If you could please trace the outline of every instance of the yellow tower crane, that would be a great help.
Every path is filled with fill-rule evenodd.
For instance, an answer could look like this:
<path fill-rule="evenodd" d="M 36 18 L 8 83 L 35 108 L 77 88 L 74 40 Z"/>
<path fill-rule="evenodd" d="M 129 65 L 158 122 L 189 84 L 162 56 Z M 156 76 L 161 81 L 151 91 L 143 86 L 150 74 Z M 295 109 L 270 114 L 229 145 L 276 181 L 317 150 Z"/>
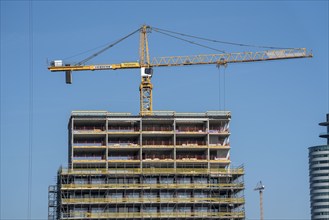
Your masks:
<path fill-rule="evenodd" d="M 148 34 L 152 29 L 150 26 L 144 25 L 142 27 L 107 47 L 75 65 L 64 64 L 62 60 L 55 60 L 50 63 L 49 70 L 53 72 L 60 72 L 58 71 L 66 72 L 66 83 L 71 84 L 72 82 L 71 73 L 74 71 L 85 71 L 106 70 L 129 69 L 141 69 L 141 83 L 139 88 L 140 92 L 140 113 L 142 116 L 147 115 L 152 115 L 153 108 L 152 107 L 152 91 L 153 87 L 151 82 L 151 78 L 153 74 L 153 67 L 161 67 L 178 66 L 195 65 L 214 64 L 218 66 L 225 65 L 232 63 L 237 63 L 263 61 L 299 58 L 309 58 L 313 57 L 312 53 L 307 51 L 305 48 L 298 48 L 278 49 L 254 52 L 246 52 L 228 53 L 179 56 L 155 57 L 150 59 L 148 43 Z M 118 43 L 139 31 L 140 33 L 139 62 L 128 62 L 113 64 L 104 64 L 84 65 L 84 63 Z"/>

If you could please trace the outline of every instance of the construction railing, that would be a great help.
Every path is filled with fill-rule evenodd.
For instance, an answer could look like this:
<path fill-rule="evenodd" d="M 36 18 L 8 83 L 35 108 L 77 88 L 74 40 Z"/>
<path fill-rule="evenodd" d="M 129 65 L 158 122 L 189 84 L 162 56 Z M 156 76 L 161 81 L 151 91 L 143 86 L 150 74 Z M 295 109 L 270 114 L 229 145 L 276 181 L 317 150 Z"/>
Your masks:
<path fill-rule="evenodd" d="M 59 171 L 62 175 L 69 174 L 137 174 L 174 174 L 187 174 L 191 175 L 198 174 L 196 175 L 203 174 L 211 174 L 216 175 L 214 174 L 227 175 L 240 175 L 244 174 L 244 169 L 242 168 L 228 169 L 224 169 L 218 168 L 220 169 L 212 168 L 214 169 L 202 168 L 112 168 L 106 169 L 102 168 L 82 169 L 73 169 L 63 168 Z"/>
<path fill-rule="evenodd" d="M 147 131 L 145 132 L 150 132 L 154 131 L 159 132 L 173 132 L 173 126 L 171 125 L 143 125 L 142 130 L 143 132 Z"/>
<path fill-rule="evenodd" d="M 244 188 L 244 184 L 240 183 L 232 184 L 218 184 L 202 183 L 180 184 L 147 184 L 143 183 L 145 184 L 63 184 L 61 188 L 63 190 L 76 190 L 91 189 L 89 190 L 96 189 L 214 189 L 212 188 L 219 189 L 242 189 Z"/>
<path fill-rule="evenodd" d="M 158 197 L 154 198 L 146 197 L 143 197 L 139 198 L 74 198 L 62 199 L 62 204 L 107 204 L 130 203 L 168 203 L 166 204 L 173 203 L 185 203 L 183 204 L 190 203 L 210 203 L 231 204 L 243 204 L 244 202 L 244 198 L 216 198 L 212 197 L 196 198 L 179 198 L 175 197 L 175 198 Z"/>
<path fill-rule="evenodd" d="M 117 212 L 109 213 L 111 212 L 97 213 L 91 213 L 87 212 L 83 213 L 79 212 L 73 212 L 69 213 L 64 213 L 61 219 L 86 218 L 91 219 L 96 218 L 94 219 L 105 218 L 115 218 L 113 219 L 122 218 L 130 218 L 134 219 L 139 218 L 208 218 L 223 219 L 236 218 L 240 219 L 245 217 L 244 212 Z"/>

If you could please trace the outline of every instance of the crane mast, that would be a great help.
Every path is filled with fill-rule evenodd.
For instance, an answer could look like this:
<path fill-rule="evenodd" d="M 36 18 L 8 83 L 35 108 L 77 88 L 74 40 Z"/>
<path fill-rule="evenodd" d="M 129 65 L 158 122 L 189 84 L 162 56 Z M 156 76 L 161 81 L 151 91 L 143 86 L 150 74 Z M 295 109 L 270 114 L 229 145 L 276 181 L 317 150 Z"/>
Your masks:
<path fill-rule="evenodd" d="M 263 192 L 265 188 L 265 187 L 262 183 L 262 181 L 260 181 L 257 185 L 254 190 L 257 191 L 259 191 L 260 203 L 260 220 L 264 220 L 263 202 Z"/>
<path fill-rule="evenodd" d="M 150 59 L 148 40 L 148 34 L 152 29 L 150 26 L 144 25 L 142 27 L 116 42 L 117 43 L 130 36 L 138 31 L 140 32 L 139 53 L 139 62 L 128 62 L 112 64 L 105 64 L 83 65 L 84 62 L 80 62 L 76 65 L 64 64 L 62 60 L 54 60 L 48 68 L 52 72 L 66 72 L 66 83 L 71 84 L 72 81 L 71 76 L 72 71 L 87 71 L 106 70 L 129 69 L 140 69 L 141 77 L 141 83 L 139 87 L 140 93 L 140 115 L 152 115 L 153 109 L 153 103 L 152 94 L 153 86 L 151 82 L 154 67 L 186 66 L 191 65 L 203 65 L 214 64 L 218 66 L 225 65 L 232 63 L 236 63 L 253 62 L 285 59 L 308 58 L 314 57 L 312 53 L 307 51 L 306 48 L 294 48 L 270 50 L 253 52 L 240 52 L 232 53 L 210 54 L 204 54 L 184 56 L 178 56 L 156 57 Z M 105 50 L 104 49 L 97 53 L 91 56 L 92 58 Z M 114 44 L 107 47 L 108 48 L 114 46 Z M 89 60 L 90 58 L 84 59 Z"/>
<path fill-rule="evenodd" d="M 140 31 L 140 56 L 141 78 L 141 83 L 139 88 L 140 92 L 140 114 L 143 115 L 151 115 L 153 110 L 152 106 L 152 94 L 153 86 L 151 82 L 151 79 L 153 72 L 152 68 L 150 68 L 150 60 L 147 34 L 149 31 L 150 27 L 145 25 L 143 25 Z"/>
<path fill-rule="evenodd" d="M 150 58 L 149 53 L 148 42 L 147 33 L 150 32 L 150 27 L 145 25 L 143 25 L 140 30 L 140 48 L 139 46 L 140 54 L 140 63 L 141 67 L 149 67 L 150 63 Z"/>

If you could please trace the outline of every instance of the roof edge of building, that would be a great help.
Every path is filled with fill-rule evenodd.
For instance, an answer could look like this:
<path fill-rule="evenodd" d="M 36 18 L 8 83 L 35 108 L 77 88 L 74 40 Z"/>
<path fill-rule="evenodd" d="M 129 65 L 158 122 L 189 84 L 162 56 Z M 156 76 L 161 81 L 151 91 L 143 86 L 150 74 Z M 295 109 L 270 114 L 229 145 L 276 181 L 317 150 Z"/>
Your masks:
<path fill-rule="evenodd" d="M 166 111 L 153 111 L 151 115 L 143 116 L 144 117 L 152 117 L 156 116 L 173 117 L 177 116 L 180 117 L 198 117 L 217 116 L 230 116 L 232 112 L 228 111 L 216 111 L 196 112 L 186 112 Z M 132 115 L 131 113 L 127 112 L 113 112 L 98 110 L 85 110 L 79 111 L 73 111 L 71 112 L 71 116 L 82 116 L 80 117 L 87 116 L 96 116 L 100 117 L 115 116 L 122 116 L 126 117 L 133 116 L 141 116 L 139 115 Z"/>

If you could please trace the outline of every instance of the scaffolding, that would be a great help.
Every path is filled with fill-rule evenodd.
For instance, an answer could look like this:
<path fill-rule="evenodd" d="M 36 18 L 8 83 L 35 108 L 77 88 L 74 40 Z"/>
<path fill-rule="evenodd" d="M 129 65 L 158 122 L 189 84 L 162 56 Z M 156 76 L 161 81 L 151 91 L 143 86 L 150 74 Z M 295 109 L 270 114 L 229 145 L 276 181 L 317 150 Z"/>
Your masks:
<path fill-rule="evenodd" d="M 57 202 L 57 196 L 58 190 L 57 192 L 57 187 L 56 185 L 52 185 L 48 187 L 48 220 L 56 220 L 57 218 L 57 207 L 58 209 Z"/>
<path fill-rule="evenodd" d="M 123 169 L 99 170 L 102 172 L 90 170 L 62 169 L 59 172 L 59 184 L 61 187 L 60 193 L 61 201 L 60 207 L 61 219 L 117 218 L 189 218 L 208 219 L 212 218 L 231 219 L 244 219 L 244 211 L 243 207 L 244 201 L 243 167 L 227 170 L 220 169 L 196 168 L 181 168 L 176 170 L 168 168 L 148 168 L 144 170 L 138 169 L 132 169 L 131 172 L 122 172 Z"/>

